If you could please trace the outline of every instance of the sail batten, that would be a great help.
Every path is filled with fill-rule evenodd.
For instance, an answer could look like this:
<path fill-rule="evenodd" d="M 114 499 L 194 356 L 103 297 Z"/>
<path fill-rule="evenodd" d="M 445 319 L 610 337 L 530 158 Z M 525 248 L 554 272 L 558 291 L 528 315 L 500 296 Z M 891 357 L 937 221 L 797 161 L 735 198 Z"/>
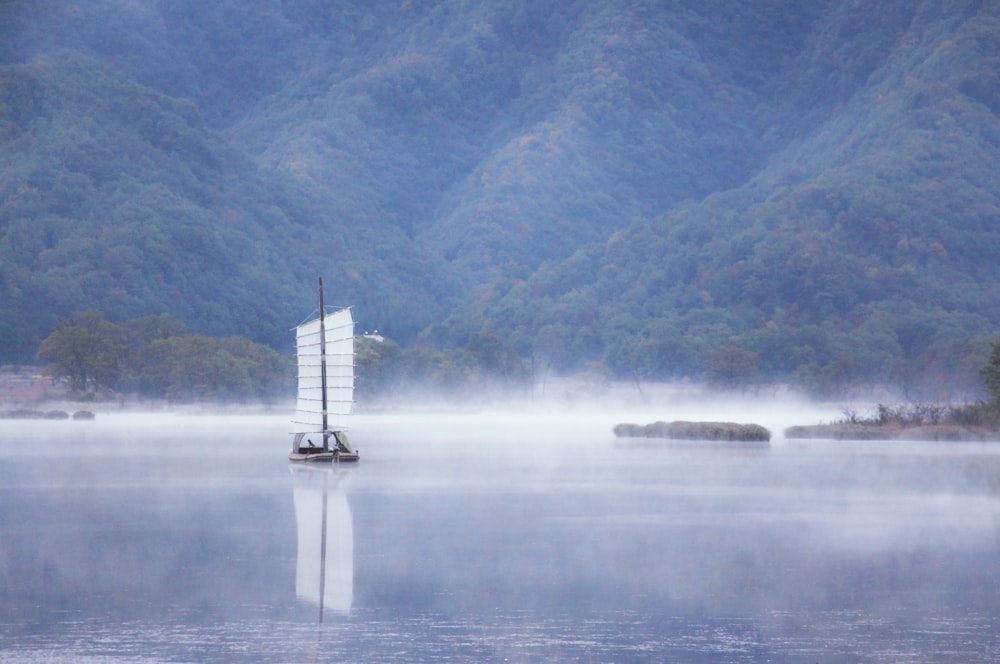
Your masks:
<path fill-rule="evenodd" d="M 354 373 L 354 323 L 350 309 L 346 308 L 325 315 L 321 323 L 319 317 L 296 327 L 298 375 L 298 389 L 295 414 L 293 418 L 293 433 L 323 433 L 323 388 L 324 358 L 321 349 L 325 346 L 326 409 L 328 430 L 344 430 L 353 405 Z M 325 340 L 320 339 L 321 328 L 325 331 Z"/>

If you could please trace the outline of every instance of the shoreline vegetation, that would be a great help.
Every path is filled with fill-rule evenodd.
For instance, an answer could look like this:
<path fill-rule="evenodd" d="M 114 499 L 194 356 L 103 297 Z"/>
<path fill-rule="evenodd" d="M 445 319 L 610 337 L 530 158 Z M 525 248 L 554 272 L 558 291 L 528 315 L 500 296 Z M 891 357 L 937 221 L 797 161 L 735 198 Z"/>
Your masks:
<path fill-rule="evenodd" d="M 913 404 L 894 406 L 878 404 L 874 413 L 868 416 L 859 416 L 854 410 L 846 409 L 843 418 L 832 423 L 789 427 L 784 431 L 786 439 L 879 440 L 962 441 L 1000 440 L 1000 405 L 980 400 L 971 404 L 955 405 Z"/>
<path fill-rule="evenodd" d="M 923 404 L 886 405 L 880 402 L 869 415 L 862 415 L 850 408 L 845 408 L 843 417 L 832 422 L 791 426 L 784 430 L 784 438 L 791 440 L 820 439 L 854 441 L 906 440 L 927 441 L 1000 441 L 1000 403 L 981 401 L 957 405 Z M 285 412 L 291 404 L 277 402 L 192 404 L 159 399 L 129 398 L 119 394 L 74 394 L 66 382 L 45 375 L 35 367 L 7 367 L 0 368 L 0 420 L 92 420 L 102 411 L 145 410 L 163 410 L 235 412 Z M 773 433 L 759 424 L 678 420 L 673 422 L 658 421 L 647 424 L 621 423 L 613 427 L 615 438 L 767 443 Z M 547 397 L 573 404 L 591 394 L 592 390 L 569 381 L 559 390 L 551 390 Z M 689 399 L 698 388 L 688 385 L 665 388 L 658 398 Z M 401 407 L 390 400 L 387 404 L 358 404 L 366 412 L 392 411 Z M 435 402 L 429 408 L 440 409 L 442 404 Z M 605 385 L 603 392 L 615 388 Z"/>
<path fill-rule="evenodd" d="M 0 369 L 0 419 L 85 420 L 95 419 L 102 412 L 151 411 L 215 412 L 224 413 L 246 412 L 255 413 L 290 412 L 293 402 L 290 397 L 287 403 L 278 400 L 258 401 L 239 400 L 208 402 L 173 401 L 169 399 L 124 395 L 112 392 L 89 391 L 83 394 L 75 393 L 65 380 L 48 376 L 36 367 L 15 367 L 5 366 Z"/>
<path fill-rule="evenodd" d="M 615 435 L 620 438 L 658 438 L 674 440 L 696 440 L 738 442 L 769 442 L 771 434 L 765 427 L 755 424 L 743 424 L 731 422 L 704 422 L 676 421 L 670 422 L 658 421 L 644 425 L 624 423 L 616 425 L 613 430 Z"/>
<path fill-rule="evenodd" d="M 69 419 L 78 420 L 92 420 L 96 417 L 93 411 L 87 410 L 77 410 L 71 413 L 61 409 L 46 410 L 28 409 L 16 409 L 10 410 L 0 411 L 0 419 L 34 419 L 57 420 L 65 420 Z"/>

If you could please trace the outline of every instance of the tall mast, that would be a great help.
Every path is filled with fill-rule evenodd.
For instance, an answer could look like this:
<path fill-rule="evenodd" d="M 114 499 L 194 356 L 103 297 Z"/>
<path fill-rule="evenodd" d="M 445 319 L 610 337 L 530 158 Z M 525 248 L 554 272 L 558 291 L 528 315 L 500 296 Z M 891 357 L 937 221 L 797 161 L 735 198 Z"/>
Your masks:
<path fill-rule="evenodd" d="M 322 277 L 319 277 L 319 294 L 320 346 L 321 372 L 322 412 L 323 446 L 324 451 L 329 450 L 328 440 L 329 436 L 328 423 L 327 382 L 326 352 L 325 335 L 325 315 Z"/>

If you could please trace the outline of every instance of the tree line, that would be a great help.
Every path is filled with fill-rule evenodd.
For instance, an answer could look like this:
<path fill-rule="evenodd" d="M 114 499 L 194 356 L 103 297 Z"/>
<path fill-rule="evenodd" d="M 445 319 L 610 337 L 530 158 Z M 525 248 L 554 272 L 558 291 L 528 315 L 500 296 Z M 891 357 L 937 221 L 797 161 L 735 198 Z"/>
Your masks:
<path fill-rule="evenodd" d="M 62 319 L 40 345 L 37 357 L 47 363 L 45 374 L 65 382 L 73 394 L 84 399 L 134 396 L 182 402 L 209 401 L 268 401 L 294 395 L 295 370 L 294 358 L 240 336 L 217 337 L 186 333 L 184 325 L 167 314 L 152 315 L 117 324 L 105 319 L 101 313 L 89 309 Z M 475 333 L 458 349 L 402 348 L 395 341 L 378 336 L 357 336 L 355 357 L 357 394 L 362 398 L 383 401 L 420 391 L 450 398 L 473 394 L 478 396 L 498 389 L 523 388 L 531 383 L 530 363 L 494 333 Z"/>
<path fill-rule="evenodd" d="M 217 337 L 186 333 L 183 324 L 165 314 L 143 317 L 117 325 L 91 309 L 62 319 L 38 349 L 38 358 L 48 363 L 46 374 L 65 381 L 76 396 L 133 395 L 177 401 L 266 401 L 292 395 L 295 377 L 294 358 L 239 336 Z M 524 356 L 513 345 L 496 333 L 472 332 L 461 346 L 442 350 L 423 347 L 403 348 L 391 339 L 375 335 L 356 336 L 355 349 L 356 393 L 361 401 L 387 402 L 421 393 L 452 399 L 489 397 L 501 393 L 527 394 L 552 368 L 540 358 Z M 742 390 L 759 385 L 758 361 L 756 354 L 734 346 L 723 346 L 712 354 L 704 379 L 707 385 L 723 390 Z M 978 370 L 994 409 L 1000 408 L 1000 336 L 992 341 L 989 356 Z M 636 347 L 632 377 L 638 388 L 648 377 L 641 364 L 644 349 Z"/>
<path fill-rule="evenodd" d="M 122 325 L 108 321 L 98 312 L 89 310 L 76 313 L 58 322 L 55 329 L 42 343 L 38 351 L 38 358 L 47 362 L 46 373 L 54 378 L 65 380 L 74 395 L 93 398 L 127 394 L 178 401 L 198 401 L 271 400 L 289 391 L 293 374 L 292 362 L 268 347 L 238 336 L 220 338 L 186 333 L 183 324 L 165 314 L 132 319 Z"/>

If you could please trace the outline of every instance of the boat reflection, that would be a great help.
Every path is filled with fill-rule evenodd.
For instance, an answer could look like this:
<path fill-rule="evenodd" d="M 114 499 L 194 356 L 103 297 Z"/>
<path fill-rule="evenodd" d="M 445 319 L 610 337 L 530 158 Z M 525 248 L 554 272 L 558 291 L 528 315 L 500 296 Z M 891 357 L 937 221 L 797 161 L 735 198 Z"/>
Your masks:
<path fill-rule="evenodd" d="M 298 598 L 317 605 L 319 609 L 319 621 L 323 622 L 324 612 L 346 615 L 350 612 L 353 599 L 353 526 L 351 513 L 345 490 L 345 484 L 351 471 L 338 468 L 296 464 L 289 467 L 292 475 L 297 534 L 296 594 Z"/>

